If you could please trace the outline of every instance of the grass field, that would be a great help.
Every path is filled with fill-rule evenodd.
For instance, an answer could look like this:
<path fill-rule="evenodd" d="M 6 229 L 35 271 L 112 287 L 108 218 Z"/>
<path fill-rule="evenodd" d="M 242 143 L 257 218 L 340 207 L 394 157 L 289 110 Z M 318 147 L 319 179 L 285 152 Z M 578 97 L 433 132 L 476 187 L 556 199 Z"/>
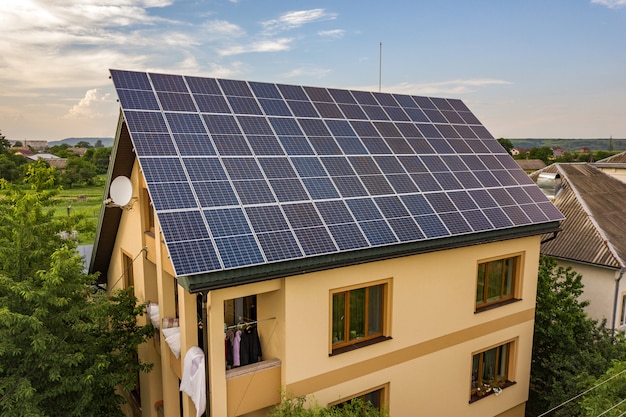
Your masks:
<path fill-rule="evenodd" d="M 98 182 L 99 185 L 87 187 L 75 187 L 71 189 L 63 189 L 55 198 L 57 204 L 55 207 L 55 216 L 66 216 L 69 214 L 82 214 L 90 221 L 90 230 L 84 233 L 80 233 L 78 237 L 80 245 L 88 244 L 92 244 L 94 240 L 96 226 L 102 203 L 104 199 L 103 195 L 104 189 L 104 180 Z"/>

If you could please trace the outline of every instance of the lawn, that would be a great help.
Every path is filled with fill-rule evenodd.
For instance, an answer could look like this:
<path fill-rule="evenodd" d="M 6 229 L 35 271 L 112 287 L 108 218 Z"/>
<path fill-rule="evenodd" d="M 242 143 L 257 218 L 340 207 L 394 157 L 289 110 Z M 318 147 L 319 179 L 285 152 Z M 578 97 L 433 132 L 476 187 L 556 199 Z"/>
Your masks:
<path fill-rule="evenodd" d="M 66 216 L 69 214 L 83 214 L 91 224 L 90 230 L 82 233 L 78 234 L 79 245 L 93 244 L 94 240 L 96 227 L 102 203 L 104 199 L 103 195 L 104 191 L 104 181 L 98 181 L 98 185 L 92 186 L 76 186 L 70 189 L 63 189 L 54 199 L 58 202 L 55 206 L 55 216 Z"/>

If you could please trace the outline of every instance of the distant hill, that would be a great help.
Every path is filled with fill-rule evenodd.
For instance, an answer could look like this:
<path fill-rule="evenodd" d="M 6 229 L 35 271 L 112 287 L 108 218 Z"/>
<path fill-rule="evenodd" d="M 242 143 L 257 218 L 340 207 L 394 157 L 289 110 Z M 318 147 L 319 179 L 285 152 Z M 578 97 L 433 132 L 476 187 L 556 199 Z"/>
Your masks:
<path fill-rule="evenodd" d="M 626 151 L 626 139 L 607 138 L 589 139 L 562 139 L 540 138 L 517 138 L 515 139 L 508 139 L 513 143 L 514 147 L 528 149 L 545 147 L 554 148 L 559 147 L 564 149 L 567 151 L 578 151 L 582 148 L 588 148 L 592 151 L 608 151 L 611 144 L 613 151 Z"/>
<path fill-rule="evenodd" d="M 49 147 L 65 144 L 73 146 L 80 142 L 85 142 L 89 143 L 93 145 L 99 140 L 101 141 L 104 147 L 109 147 L 113 146 L 114 138 L 110 137 L 102 138 L 95 137 L 77 138 L 71 137 L 73 138 L 66 138 L 62 140 L 56 141 L 49 141 L 48 144 Z"/>

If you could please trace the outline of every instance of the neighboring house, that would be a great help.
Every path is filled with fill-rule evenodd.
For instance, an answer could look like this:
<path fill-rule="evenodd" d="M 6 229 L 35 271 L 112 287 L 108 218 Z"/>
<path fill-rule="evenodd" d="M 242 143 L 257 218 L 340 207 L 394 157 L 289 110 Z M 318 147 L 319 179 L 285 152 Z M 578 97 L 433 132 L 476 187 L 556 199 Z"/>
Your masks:
<path fill-rule="evenodd" d="M 623 152 L 603 159 L 591 164 L 595 167 L 612 176 L 626 183 L 626 152 Z"/>
<path fill-rule="evenodd" d="M 527 173 L 531 173 L 540 169 L 545 168 L 546 164 L 541 160 L 539 159 L 517 159 L 515 160 L 522 169 Z"/>
<path fill-rule="evenodd" d="M 82 157 L 86 152 L 87 152 L 88 148 L 80 147 L 71 147 L 67 148 L 67 151 Z"/>
<path fill-rule="evenodd" d="M 107 198 L 101 212 L 90 270 L 98 273 L 109 291 L 133 285 L 138 300 L 150 304 L 149 319 L 161 329 L 157 338 L 140 348 L 138 357 L 155 365 L 150 374 L 141 374 L 124 411 L 129 415 L 192 416 L 206 404 L 208 416 L 262 416 L 280 400 L 280 390 L 327 406 L 361 397 L 388 408 L 391 416 L 523 417 L 528 396 L 540 237 L 557 231 L 562 215 L 460 100 L 112 70 L 111 74 L 122 106 L 106 187 Z"/>
<path fill-rule="evenodd" d="M 35 161 L 41 159 L 45 160 L 51 167 L 55 167 L 63 171 L 67 166 L 67 159 L 56 156 L 52 154 L 46 153 L 38 153 L 26 157 Z"/>
<path fill-rule="evenodd" d="M 626 281 L 623 277 L 626 267 L 626 190 L 626 184 L 597 168 L 595 164 L 579 163 L 556 163 L 531 175 L 546 191 L 546 195 L 552 195 L 554 204 L 566 217 L 556 238 L 541 244 L 541 253 L 554 257 L 561 266 L 570 266 L 583 276 L 584 291 L 583 299 L 591 301 L 587 311 L 590 317 L 600 320 L 606 319 L 608 327 L 619 329 L 626 325 Z M 550 187 L 550 177 L 554 182 Z"/>

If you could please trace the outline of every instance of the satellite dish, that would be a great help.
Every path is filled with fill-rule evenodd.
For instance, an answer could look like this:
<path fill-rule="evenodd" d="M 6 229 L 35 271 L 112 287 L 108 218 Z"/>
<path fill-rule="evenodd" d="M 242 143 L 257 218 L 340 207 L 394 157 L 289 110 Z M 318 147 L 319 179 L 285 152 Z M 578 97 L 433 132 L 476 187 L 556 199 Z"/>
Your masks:
<path fill-rule="evenodd" d="M 128 205 L 131 201 L 133 193 L 133 188 L 131 180 L 129 178 L 122 176 L 118 176 L 111 183 L 109 192 L 112 202 L 116 205 L 122 207 Z"/>

